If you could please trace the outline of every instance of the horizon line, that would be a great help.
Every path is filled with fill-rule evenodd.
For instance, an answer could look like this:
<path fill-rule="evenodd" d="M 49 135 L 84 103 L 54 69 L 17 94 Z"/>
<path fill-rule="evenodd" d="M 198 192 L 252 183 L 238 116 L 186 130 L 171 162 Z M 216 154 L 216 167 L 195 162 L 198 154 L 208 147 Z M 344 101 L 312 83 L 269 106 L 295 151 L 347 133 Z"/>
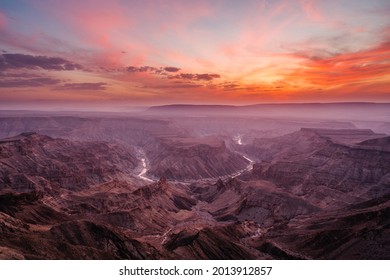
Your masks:
<path fill-rule="evenodd" d="M 343 101 L 339 102 L 297 102 L 275 103 L 262 103 L 242 104 L 238 105 L 226 104 L 219 104 L 215 103 L 205 104 L 183 103 L 172 103 L 160 105 L 146 105 L 144 106 L 140 105 L 124 108 L 119 108 L 115 109 L 115 106 L 110 106 L 109 108 L 105 109 L 101 107 L 89 108 L 63 108 L 44 106 L 45 108 L 38 109 L 32 108 L 33 109 L 19 108 L 21 109 L 16 108 L 8 109 L 0 108 L 0 112 L 46 112 L 69 113 L 73 112 L 86 113 L 100 112 L 101 113 L 130 113 L 147 111 L 147 110 L 152 108 L 175 107 L 173 106 L 182 107 L 220 107 L 241 108 L 255 106 L 275 106 L 298 105 L 365 105 L 390 105 L 390 102 L 381 102 L 359 101 Z"/>

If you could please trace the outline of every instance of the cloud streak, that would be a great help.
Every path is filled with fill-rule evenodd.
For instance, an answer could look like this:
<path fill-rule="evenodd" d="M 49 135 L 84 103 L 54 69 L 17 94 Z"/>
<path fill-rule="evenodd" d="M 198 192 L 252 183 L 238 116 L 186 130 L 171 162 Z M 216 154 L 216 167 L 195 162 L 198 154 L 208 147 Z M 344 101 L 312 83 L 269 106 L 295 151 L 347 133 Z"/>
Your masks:
<path fill-rule="evenodd" d="M 99 91 L 106 90 L 107 83 L 102 82 L 98 82 L 96 83 L 67 83 L 63 85 L 55 87 L 53 90 L 57 90 L 74 91 Z"/>
<path fill-rule="evenodd" d="M 181 69 L 177 67 L 161 67 L 143 66 L 130 66 L 126 68 L 126 71 L 130 73 L 144 73 L 161 74 L 165 74 L 179 72 Z"/>
<path fill-rule="evenodd" d="M 130 66 L 124 69 L 126 72 L 134 74 L 151 74 L 164 79 L 168 78 L 168 79 L 180 81 L 181 80 L 197 82 L 211 82 L 216 79 L 220 79 L 221 75 L 213 73 L 177 73 L 181 71 L 181 69 L 177 67 L 164 67 L 142 66 Z M 180 88 L 181 86 L 176 84 L 170 86 L 165 84 L 157 87 L 162 88 L 170 88 L 168 87 Z M 184 88 L 196 87 L 194 83 L 189 86 L 182 86 Z"/>
<path fill-rule="evenodd" d="M 164 89 L 191 89 L 200 88 L 204 86 L 199 84 L 185 83 L 167 83 L 169 84 L 165 84 L 147 85 L 142 86 L 145 88 Z"/>
<path fill-rule="evenodd" d="M 181 74 L 170 76 L 170 79 L 180 79 L 184 80 L 203 81 L 211 81 L 215 79 L 221 78 L 222 77 L 218 74 L 211 74 L 205 73 L 201 74 L 185 73 L 181 73 Z"/>
<path fill-rule="evenodd" d="M 0 70 L 15 69 L 39 69 L 57 71 L 66 71 L 79 70 L 83 69 L 81 65 L 74 63 L 62 58 L 58 57 L 41 56 L 37 56 L 22 54 L 15 53 L 11 54 L 8 53 L 0 55 Z"/>
<path fill-rule="evenodd" d="M 0 83 L 0 88 L 19 88 L 34 87 L 38 87 L 54 85 L 60 83 L 60 80 L 46 77 L 43 77 L 39 78 L 34 78 L 22 79 L 23 78 L 16 79 L 9 79 L 1 80 Z"/>
<path fill-rule="evenodd" d="M 177 72 L 181 70 L 180 68 L 174 67 L 164 67 L 164 70 L 168 72 Z"/>

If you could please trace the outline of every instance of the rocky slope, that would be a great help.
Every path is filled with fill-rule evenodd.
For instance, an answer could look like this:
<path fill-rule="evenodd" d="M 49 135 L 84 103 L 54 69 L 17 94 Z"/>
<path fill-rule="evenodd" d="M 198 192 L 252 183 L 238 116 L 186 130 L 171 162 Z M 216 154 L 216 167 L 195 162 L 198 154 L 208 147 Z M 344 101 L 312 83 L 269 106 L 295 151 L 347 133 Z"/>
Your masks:
<path fill-rule="evenodd" d="M 141 177 L 139 152 L 127 145 L 116 142 L 82 142 L 53 138 L 33 133 L 28 133 L 0 140 L 0 259 L 320 259 L 389 259 L 389 163 L 388 138 L 368 130 L 303 129 L 294 133 L 270 139 L 259 139 L 250 144 L 240 145 L 241 151 L 257 161 L 252 170 L 248 168 L 239 175 L 223 178 L 228 174 L 247 167 L 249 162 L 239 153 L 233 153 L 220 136 L 204 137 L 192 137 L 158 131 L 142 141 L 148 169 L 148 176 L 161 177 L 151 183 Z"/>
<path fill-rule="evenodd" d="M 287 225 L 280 226 L 257 241 L 260 248 L 266 246 L 277 245 L 287 251 L 298 253 L 308 258 L 321 259 L 390 259 L 390 254 L 388 249 L 390 228 L 390 196 L 386 195 L 381 197 L 361 203 L 349 206 L 341 210 L 335 211 L 324 212 L 309 216 L 301 216 L 291 220 Z"/>
<path fill-rule="evenodd" d="M 73 191 L 58 197 L 33 191 L 21 193 L 11 192 L 3 192 L 0 196 L 0 231 L 3 237 L 0 241 L 0 258 L 57 259 L 144 259 L 162 258 L 158 250 L 154 248 L 153 243 L 160 244 L 164 233 L 176 224 L 188 219 L 193 219 L 193 214 L 189 211 L 197 201 L 180 188 L 174 188 L 165 181 L 162 180 L 147 186 L 139 187 L 126 182 L 114 181 L 79 191 Z M 152 242 L 144 241 L 148 236 L 152 236 Z"/>
<path fill-rule="evenodd" d="M 166 177 L 167 179 L 182 180 L 193 180 L 205 178 L 214 178 L 228 175 L 244 169 L 248 166 L 249 161 L 240 155 L 229 150 L 223 141 L 215 137 L 196 138 L 164 136 L 166 137 L 160 137 L 155 141 L 148 143 L 145 147 L 146 152 L 150 165 L 150 169 L 147 174 L 154 177 Z"/>
<path fill-rule="evenodd" d="M 132 177 L 128 174 L 138 166 L 138 161 L 131 149 L 109 143 L 101 142 L 77 142 L 61 139 L 56 139 L 46 136 L 33 133 L 24 133 L 15 137 L 0 140 L 0 190 L 10 188 L 14 190 L 21 191 L 38 189 L 48 192 L 55 191 L 61 188 L 72 190 L 82 189 L 87 187 L 117 178 L 124 179 Z"/>
<path fill-rule="evenodd" d="M 192 190 L 200 201 L 207 202 L 207 206 L 204 206 L 213 217 L 218 221 L 240 221 L 251 220 L 263 227 L 271 226 L 275 223 L 289 220 L 298 215 L 313 213 L 319 210 L 319 209 L 299 197 L 289 193 L 269 182 L 265 181 L 243 181 L 233 178 L 224 182 L 220 179 L 215 185 L 197 186 L 193 186 Z"/>
<path fill-rule="evenodd" d="M 322 208 L 337 207 L 345 206 L 352 203 L 382 195 L 389 192 L 390 174 L 390 154 L 385 147 L 388 140 L 364 140 L 382 136 L 368 131 L 350 131 L 346 130 L 336 131 L 308 129 L 302 129 L 301 131 L 269 140 L 259 140 L 246 150 L 256 150 L 259 144 L 261 147 L 257 149 L 259 163 L 255 164 L 251 174 L 243 175 L 243 178 L 268 180 L 296 195 L 301 197 Z M 367 145 L 374 142 L 376 145 Z M 345 138 L 350 139 L 345 143 Z"/>

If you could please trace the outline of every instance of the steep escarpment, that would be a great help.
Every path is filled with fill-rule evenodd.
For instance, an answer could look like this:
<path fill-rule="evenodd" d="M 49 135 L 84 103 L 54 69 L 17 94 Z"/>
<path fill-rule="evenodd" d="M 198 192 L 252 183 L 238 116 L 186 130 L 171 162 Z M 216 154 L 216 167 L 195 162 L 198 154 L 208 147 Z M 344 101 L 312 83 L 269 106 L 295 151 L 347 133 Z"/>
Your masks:
<path fill-rule="evenodd" d="M 326 133 L 320 131 L 305 129 L 298 132 L 278 138 L 273 139 L 268 142 L 268 153 L 259 164 L 255 164 L 250 175 L 244 175 L 243 178 L 260 179 L 265 179 L 270 181 L 294 194 L 302 197 L 321 208 L 344 206 L 348 204 L 387 193 L 390 176 L 390 153 L 383 148 L 377 149 L 372 146 L 368 147 L 361 144 L 344 144 L 342 139 L 346 138 L 346 134 L 361 135 L 362 131 L 355 133 L 348 131 L 337 131 L 333 133 L 327 129 Z M 371 132 L 367 132 L 366 136 L 371 139 L 376 135 Z M 380 145 L 381 141 L 374 141 L 376 146 Z M 290 146 L 285 142 L 294 143 Z M 356 137 L 355 141 L 362 139 Z M 333 134 L 333 138 L 328 135 Z"/>
<path fill-rule="evenodd" d="M 389 259 L 390 256 L 388 247 L 390 228 L 390 222 L 389 218 L 390 212 L 389 194 L 378 198 L 349 206 L 339 210 L 318 213 L 310 216 L 301 216 L 291 220 L 287 225 L 277 228 L 273 231 L 268 232 L 259 242 L 277 243 L 282 247 L 310 258 L 319 259 Z"/>
<path fill-rule="evenodd" d="M 367 148 L 371 147 L 372 148 L 381 151 L 381 150 L 386 151 L 390 151 L 390 137 L 383 137 L 381 138 L 377 138 L 363 141 L 357 144 L 358 145 Z"/>
<path fill-rule="evenodd" d="M 53 138 L 35 133 L 24 133 L 15 137 L 0 140 L 0 189 L 8 188 L 20 191 L 38 189 L 52 190 L 60 188 L 72 189 L 82 189 L 94 184 L 97 184 L 117 178 L 125 179 L 129 177 L 128 173 L 137 166 L 138 162 L 131 149 L 122 147 L 112 143 L 98 142 L 79 142 Z"/>
<path fill-rule="evenodd" d="M 212 178 L 229 175 L 245 168 L 249 162 L 240 155 L 233 152 L 228 149 L 223 141 L 217 138 L 199 138 L 193 139 L 189 138 L 167 137 L 161 137 L 154 141 L 149 143 L 145 148 L 150 165 L 150 169 L 147 174 L 156 177 L 160 177 L 164 176 L 168 179 L 183 180 L 190 180 L 206 178 Z"/>
<path fill-rule="evenodd" d="M 320 135 L 314 130 L 306 130 L 302 130 L 285 135 L 273 138 L 257 138 L 253 140 L 252 144 L 246 145 L 243 148 L 244 152 L 250 155 L 259 161 L 270 161 L 274 159 L 293 158 L 298 157 L 298 159 L 303 155 L 308 154 L 328 145 L 332 142 L 329 139 Z"/>
<path fill-rule="evenodd" d="M 72 215 L 60 212 L 44 203 L 43 197 L 35 192 L 25 193 L 10 193 L 0 194 L 2 205 L 0 209 L 0 233 L 2 237 L 0 244 L 0 259 L 116 259 L 120 258 L 141 259 L 150 258 L 156 253 L 151 246 L 139 242 L 114 228 L 95 221 L 80 219 Z"/>
<path fill-rule="evenodd" d="M 0 243 L 0 259 L 150 259 L 159 258 L 158 252 L 151 246 L 145 243 L 141 243 L 122 232 L 110 227 L 90 221 L 75 221 L 67 222 L 52 226 L 31 226 L 1 212 L 0 213 L 0 232 L 2 236 Z"/>
<path fill-rule="evenodd" d="M 209 203 L 205 207 L 212 216 L 218 221 L 243 221 L 248 220 L 253 221 L 260 225 L 265 227 L 273 225 L 274 223 L 285 222 L 298 215 L 313 213 L 319 211 L 317 207 L 309 203 L 303 199 L 288 192 L 283 189 L 276 186 L 269 182 L 263 181 L 242 181 L 238 179 L 231 179 L 224 182 L 220 180 L 215 184 L 204 187 L 193 187 L 193 192 L 197 193 L 196 197 L 200 200 Z"/>
<path fill-rule="evenodd" d="M 148 139 L 153 138 L 155 134 L 164 133 L 182 133 L 183 128 L 179 131 L 173 127 L 171 121 L 155 119 L 148 119 L 133 117 L 125 117 L 115 114 L 104 117 L 100 114 L 95 114 L 92 113 L 80 116 L 74 116 L 67 114 L 63 116 L 59 115 L 28 116 L 0 117 L 0 138 L 11 137 L 28 131 L 32 131 L 55 138 L 59 138 L 77 141 L 95 141 L 116 142 L 125 143 L 129 145 L 144 145 Z"/>
<path fill-rule="evenodd" d="M 158 182 L 143 186 L 136 186 L 123 182 L 115 181 L 107 183 L 95 188 L 71 194 L 64 196 L 61 203 L 52 205 L 58 208 L 65 207 L 68 212 L 79 219 L 89 219 L 113 226 L 134 231 L 143 235 L 161 234 L 169 227 L 185 219 L 192 217 L 191 208 L 198 203 L 183 185 L 177 187 L 169 183 L 165 180 L 161 178 Z"/>
<path fill-rule="evenodd" d="M 200 216 L 190 211 L 198 202 L 184 189 L 170 184 L 163 179 L 158 182 L 145 186 L 138 186 L 119 181 L 114 181 L 79 191 L 63 193 L 59 196 L 44 195 L 35 191 L 20 193 L 12 192 L 0 193 L 0 234 L 4 237 L 0 241 L 0 258 L 53 259 L 147 259 L 162 258 L 157 245 L 161 243 L 165 232 L 178 224 L 198 220 Z"/>
<path fill-rule="evenodd" d="M 198 225 L 190 225 L 185 228 L 179 228 L 171 230 L 166 236 L 162 244 L 164 253 L 174 258 L 189 259 L 248 259 L 266 259 L 271 257 L 261 252 L 249 247 L 245 245 L 245 238 L 248 238 L 253 232 L 245 228 L 242 223 L 237 222 L 213 226 L 197 224 Z"/>

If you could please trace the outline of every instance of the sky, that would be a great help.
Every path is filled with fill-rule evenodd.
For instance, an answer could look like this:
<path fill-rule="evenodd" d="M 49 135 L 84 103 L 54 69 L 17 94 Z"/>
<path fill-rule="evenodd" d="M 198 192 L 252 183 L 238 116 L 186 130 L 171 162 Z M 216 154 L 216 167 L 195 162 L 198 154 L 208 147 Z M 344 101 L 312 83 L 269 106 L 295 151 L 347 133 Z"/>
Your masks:
<path fill-rule="evenodd" d="M 147 106 L 167 104 L 236 104 L 318 102 L 390 102 L 390 0 L 340 0 L 336 1 L 306 0 L 184 1 L 136 0 L 66 0 L 0 0 L 0 109 L 45 107 L 54 109 L 69 108 L 81 109 L 85 108 L 124 109 L 136 106 Z"/>

